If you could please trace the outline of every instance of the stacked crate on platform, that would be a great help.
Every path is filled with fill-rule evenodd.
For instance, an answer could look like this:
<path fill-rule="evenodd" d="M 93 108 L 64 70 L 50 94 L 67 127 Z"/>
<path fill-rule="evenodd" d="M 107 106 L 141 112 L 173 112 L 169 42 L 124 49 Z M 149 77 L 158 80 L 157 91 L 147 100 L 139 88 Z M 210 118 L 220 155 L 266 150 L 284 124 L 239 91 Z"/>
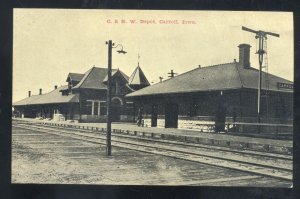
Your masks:
<path fill-rule="evenodd" d="M 53 114 L 53 121 L 65 121 L 65 117 L 61 114 Z"/>

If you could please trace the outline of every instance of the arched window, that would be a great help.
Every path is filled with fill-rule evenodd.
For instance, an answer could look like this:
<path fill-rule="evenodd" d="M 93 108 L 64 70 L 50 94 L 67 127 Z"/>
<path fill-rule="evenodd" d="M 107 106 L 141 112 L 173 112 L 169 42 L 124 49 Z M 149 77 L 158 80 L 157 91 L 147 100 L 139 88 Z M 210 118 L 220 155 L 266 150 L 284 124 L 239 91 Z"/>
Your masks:
<path fill-rule="evenodd" d="M 123 102 L 121 98 L 117 97 L 113 97 L 112 100 L 112 106 L 118 107 L 123 105 Z"/>

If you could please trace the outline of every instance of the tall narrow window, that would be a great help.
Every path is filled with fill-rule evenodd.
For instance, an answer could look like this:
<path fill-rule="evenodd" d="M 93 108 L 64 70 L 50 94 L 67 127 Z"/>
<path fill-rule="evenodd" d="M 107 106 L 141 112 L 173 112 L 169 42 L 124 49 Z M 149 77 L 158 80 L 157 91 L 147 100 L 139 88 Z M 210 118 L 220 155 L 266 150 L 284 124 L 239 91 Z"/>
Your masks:
<path fill-rule="evenodd" d="M 105 101 L 91 100 L 86 100 L 86 103 L 84 103 L 84 108 L 85 114 L 92 115 L 98 115 L 96 116 L 102 115 L 106 115 L 106 103 Z"/>
<path fill-rule="evenodd" d="M 106 102 L 100 101 L 100 111 L 101 115 L 106 115 L 107 114 L 106 111 L 107 111 L 106 108 Z"/>
<path fill-rule="evenodd" d="M 85 102 L 83 102 L 83 108 L 82 113 L 88 115 L 92 115 L 93 112 L 92 111 L 93 107 L 92 106 L 93 101 L 92 100 L 88 100 Z"/>
<path fill-rule="evenodd" d="M 98 111 L 99 103 L 98 101 L 93 101 L 94 103 L 93 115 L 99 115 Z"/>
<path fill-rule="evenodd" d="M 98 101 L 98 116 L 100 116 L 100 101 Z"/>
<path fill-rule="evenodd" d="M 117 80 L 115 83 L 115 94 L 119 94 L 119 84 Z"/>
<path fill-rule="evenodd" d="M 91 115 L 94 115 L 94 101 L 91 101 L 92 107 Z"/>

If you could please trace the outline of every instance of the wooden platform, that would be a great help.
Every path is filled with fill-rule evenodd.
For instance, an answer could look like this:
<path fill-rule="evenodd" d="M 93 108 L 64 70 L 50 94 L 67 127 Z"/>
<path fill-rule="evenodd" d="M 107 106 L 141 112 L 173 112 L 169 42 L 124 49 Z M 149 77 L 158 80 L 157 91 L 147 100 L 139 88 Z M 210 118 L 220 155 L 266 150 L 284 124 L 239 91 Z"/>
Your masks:
<path fill-rule="evenodd" d="M 179 140 L 219 146 L 223 146 L 235 148 L 246 149 L 261 151 L 267 151 L 277 153 L 292 154 L 293 148 L 293 141 L 289 140 L 283 140 L 251 137 L 240 135 L 223 134 L 209 133 L 205 133 L 197 131 L 169 128 L 143 127 L 139 127 L 133 124 L 125 123 L 112 123 L 112 132 L 118 132 L 132 134 L 148 134 L 159 139 L 163 138 L 164 139 Z M 106 129 L 106 123 L 80 123 L 58 122 L 48 121 L 44 120 L 28 119 L 20 119 L 27 122 L 42 123 L 52 125 L 59 125 L 77 128 L 97 128 Z"/>

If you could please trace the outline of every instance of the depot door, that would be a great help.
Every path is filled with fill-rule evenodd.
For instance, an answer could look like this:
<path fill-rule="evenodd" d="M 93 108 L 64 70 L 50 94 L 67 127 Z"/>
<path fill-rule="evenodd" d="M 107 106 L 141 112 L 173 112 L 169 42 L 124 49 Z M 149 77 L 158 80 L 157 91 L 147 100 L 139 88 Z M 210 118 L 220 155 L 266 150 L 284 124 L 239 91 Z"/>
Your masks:
<path fill-rule="evenodd" d="M 173 103 L 169 103 L 165 105 L 165 128 L 178 128 L 178 104 Z"/>
<path fill-rule="evenodd" d="M 151 122 L 151 127 L 156 127 L 157 126 L 158 112 L 158 106 L 157 105 L 153 105 L 152 107 Z"/>
<path fill-rule="evenodd" d="M 120 116 L 122 112 L 122 103 L 121 99 L 117 98 L 113 98 L 112 101 L 112 105 L 111 110 L 112 108 L 111 114 L 111 118 L 112 122 L 120 121 Z"/>

